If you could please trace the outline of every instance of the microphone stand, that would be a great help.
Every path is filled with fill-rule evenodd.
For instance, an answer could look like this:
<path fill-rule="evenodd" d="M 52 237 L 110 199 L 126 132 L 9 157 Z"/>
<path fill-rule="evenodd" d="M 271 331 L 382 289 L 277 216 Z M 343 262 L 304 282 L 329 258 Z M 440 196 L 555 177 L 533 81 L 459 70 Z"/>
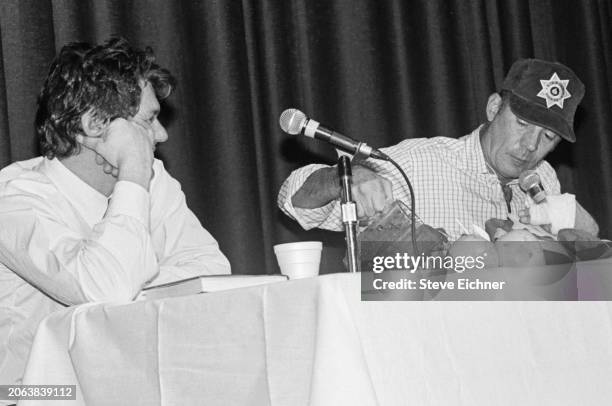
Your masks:
<path fill-rule="evenodd" d="M 357 230 L 358 224 L 356 212 L 356 205 L 352 198 L 351 186 L 352 184 L 352 172 L 350 159 L 346 156 L 341 156 L 338 161 L 338 174 L 340 179 L 341 193 L 341 206 L 342 220 L 345 230 L 345 236 L 347 247 L 347 255 L 349 272 L 360 272 L 360 263 L 357 242 Z"/>

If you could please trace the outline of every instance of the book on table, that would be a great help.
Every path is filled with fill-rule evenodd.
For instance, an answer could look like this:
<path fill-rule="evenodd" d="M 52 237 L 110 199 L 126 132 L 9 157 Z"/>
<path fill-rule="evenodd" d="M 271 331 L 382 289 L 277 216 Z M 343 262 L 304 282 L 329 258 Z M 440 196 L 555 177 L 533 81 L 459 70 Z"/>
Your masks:
<path fill-rule="evenodd" d="M 170 297 L 190 295 L 194 294 L 226 290 L 266 284 L 284 281 L 288 279 L 285 275 L 277 274 L 273 275 L 203 275 L 158 285 L 144 287 L 137 297 L 137 300 L 148 299 L 156 299 Z"/>

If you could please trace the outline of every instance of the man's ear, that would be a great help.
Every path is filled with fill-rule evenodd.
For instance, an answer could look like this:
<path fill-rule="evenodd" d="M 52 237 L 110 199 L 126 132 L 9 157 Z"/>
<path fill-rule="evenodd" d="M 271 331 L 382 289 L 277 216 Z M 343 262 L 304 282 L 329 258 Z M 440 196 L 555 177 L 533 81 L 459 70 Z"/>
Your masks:
<path fill-rule="evenodd" d="M 487 120 L 490 122 L 500 110 L 502 106 L 502 97 L 498 93 L 494 93 L 489 96 L 487 104 L 486 109 Z"/>
<path fill-rule="evenodd" d="M 107 126 L 107 122 L 94 115 L 93 111 L 89 110 L 81 116 L 81 125 L 83 129 L 84 135 L 90 137 L 101 137 L 105 130 Z"/>

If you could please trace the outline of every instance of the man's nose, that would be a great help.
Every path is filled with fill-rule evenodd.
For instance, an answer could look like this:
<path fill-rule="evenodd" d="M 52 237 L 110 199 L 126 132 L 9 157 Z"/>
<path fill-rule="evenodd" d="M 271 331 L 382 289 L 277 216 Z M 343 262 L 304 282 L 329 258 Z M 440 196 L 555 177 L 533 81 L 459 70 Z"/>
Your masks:
<path fill-rule="evenodd" d="M 521 140 L 521 145 L 525 148 L 530 152 L 533 152 L 537 150 L 541 137 L 542 132 L 545 130 L 541 127 L 534 125 L 528 132 L 524 134 Z"/>
<path fill-rule="evenodd" d="M 165 129 L 161 124 L 158 124 L 154 130 L 154 139 L 156 143 L 162 143 L 166 141 L 167 141 L 168 137 L 167 131 Z"/>

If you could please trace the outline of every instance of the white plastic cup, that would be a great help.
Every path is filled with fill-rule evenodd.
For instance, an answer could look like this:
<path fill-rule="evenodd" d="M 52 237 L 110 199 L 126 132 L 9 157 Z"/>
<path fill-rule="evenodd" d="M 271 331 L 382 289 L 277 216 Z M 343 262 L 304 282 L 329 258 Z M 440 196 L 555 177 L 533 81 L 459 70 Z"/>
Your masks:
<path fill-rule="evenodd" d="M 287 276 L 291 279 L 297 279 L 317 276 L 319 273 L 320 262 L 323 243 L 319 241 L 308 241 L 306 242 L 300 242 L 280 244 L 275 245 L 274 249 L 279 265 L 282 274 Z"/>

